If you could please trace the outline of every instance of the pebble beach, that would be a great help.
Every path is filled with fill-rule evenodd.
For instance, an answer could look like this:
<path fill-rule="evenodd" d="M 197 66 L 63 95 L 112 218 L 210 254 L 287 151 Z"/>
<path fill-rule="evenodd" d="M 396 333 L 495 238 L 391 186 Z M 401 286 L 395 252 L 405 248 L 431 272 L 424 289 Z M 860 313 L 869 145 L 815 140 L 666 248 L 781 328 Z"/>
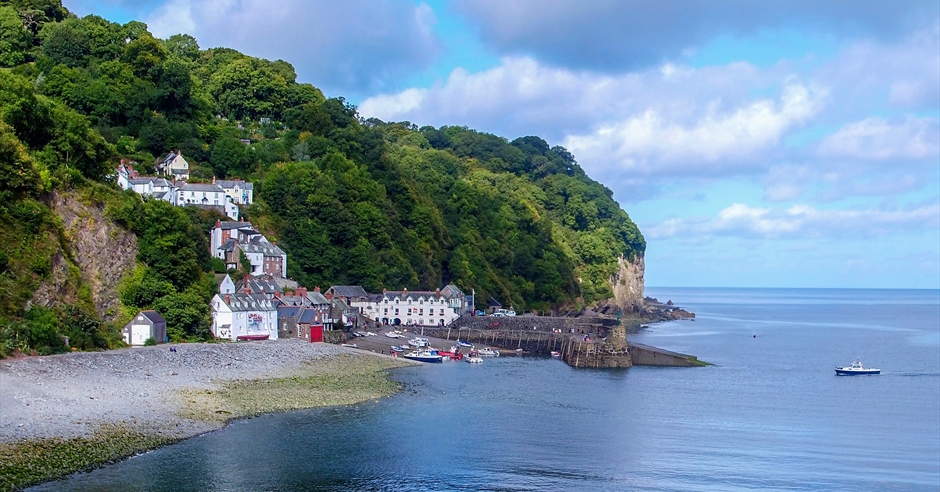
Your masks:
<path fill-rule="evenodd" d="M 221 428 L 230 420 L 264 413 L 336 405 L 352 404 L 389 395 L 399 390 L 384 371 L 411 363 L 386 356 L 323 343 L 313 344 L 294 339 L 238 343 L 171 344 L 100 352 L 80 352 L 44 357 L 23 357 L 0 360 L 0 490 L 9 490 L 86 469 L 152 448 Z M 49 458 L 65 452 L 78 454 L 74 462 L 46 470 L 34 470 L 36 461 L 63 461 Z M 85 452 L 84 448 L 114 447 L 109 453 Z M 98 441 L 106 442 L 108 446 L 87 446 Z"/>

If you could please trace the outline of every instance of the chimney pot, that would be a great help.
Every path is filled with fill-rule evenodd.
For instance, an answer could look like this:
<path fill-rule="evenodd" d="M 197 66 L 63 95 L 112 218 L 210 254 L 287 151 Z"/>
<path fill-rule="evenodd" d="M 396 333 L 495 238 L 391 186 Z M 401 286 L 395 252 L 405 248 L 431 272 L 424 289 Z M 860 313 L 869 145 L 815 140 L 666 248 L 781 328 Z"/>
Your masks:
<path fill-rule="evenodd" d="M 251 295 L 252 293 L 252 291 L 250 287 L 246 286 L 244 289 L 244 293 L 248 295 Z"/>
<path fill-rule="evenodd" d="M 319 293 L 320 291 L 320 290 L 319 286 L 315 286 L 314 291 L 314 292 Z"/>
<path fill-rule="evenodd" d="M 226 293 L 225 296 L 225 301 L 226 305 L 230 305 L 231 304 L 230 299 L 230 294 Z"/>

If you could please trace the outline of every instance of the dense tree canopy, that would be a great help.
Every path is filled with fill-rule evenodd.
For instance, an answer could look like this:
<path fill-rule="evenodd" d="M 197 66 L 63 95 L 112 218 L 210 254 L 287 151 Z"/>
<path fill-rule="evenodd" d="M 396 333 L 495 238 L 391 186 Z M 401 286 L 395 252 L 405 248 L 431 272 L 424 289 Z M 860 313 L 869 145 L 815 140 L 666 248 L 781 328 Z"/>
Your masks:
<path fill-rule="evenodd" d="M 571 153 L 536 136 L 508 139 L 458 126 L 432 127 L 362 118 L 342 97 L 326 97 L 314 86 L 296 83 L 296 72 L 288 62 L 257 59 L 227 48 L 201 49 L 195 37 L 181 34 L 157 40 L 141 22 L 115 23 L 96 16 L 74 17 L 56 0 L 0 0 L 0 217 L 14 225 L 8 230 L 27 239 L 0 246 L 0 286 L 21 285 L 13 299 L 0 307 L 0 317 L 36 325 L 39 339 L 52 326 L 61 332 L 74 325 L 76 336 L 91 329 L 78 315 L 61 312 L 56 325 L 38 310 L 27 318 L 26 299 L 50 268 L 40 257 L 20 255 L 22 245 L 56 244 L 57 224 L 43 206 L 44 193 L 73 186 L 94 188 L 110 217 L 139 236 L 139 267 L 125 280 L 120 300 L 129 308 L 163 307 L 174 338 L 197 337 L 205 333 L 205 313 L 190 306 L 207 300 L 212 288 L 206 274 L 214 269 L 206 247 L 206 219 L 160 202 L 142 202 L 134 193 L 101 192 L 119 157 L 136 161 L 138 170 L 148 173 L 155 159 L 171 150 L 181 150 L 191 165 L 193 179 L 242 178 L 254 181 L 257 203 L 245 211 L 249 219 L 288 253 L 288 274 L 305 285 L 360 284 L 367 289 L 434 289 L 452 282 L 484 301 L 491 296 L 518 309 L 543 309 L 592 303 L 611 296 L 610 280 L 620 258 L 644 254 L 644 237 L 605 187 L 587 176 Z"/>

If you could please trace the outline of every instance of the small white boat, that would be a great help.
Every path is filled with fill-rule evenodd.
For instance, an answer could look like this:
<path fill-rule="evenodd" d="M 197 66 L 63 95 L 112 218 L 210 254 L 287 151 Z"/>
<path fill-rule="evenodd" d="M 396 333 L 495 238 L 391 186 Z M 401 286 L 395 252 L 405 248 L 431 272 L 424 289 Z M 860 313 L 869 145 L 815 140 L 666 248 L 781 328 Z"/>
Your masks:
<path fill-rule="evenodd" d="M 560 352 L 556 351 L 551 351 L 551 357 L 556 358 L 560 358 L 561 356 Z"/>
<path fill-rule="evenodd" d="M 432 350 L 416 350 L 403 355 L 403 357 L 408 359 L 422 362 L 433 363 L 441 363 L 444 357 L 431 351 Z"/>
<path fill-rule="evenodd" d="M 465 341 L 459 340 L 456 341 L 457 345 L 458 345 L 462 347 L 473 347 L 473 344 Z"/>
<path fill-rule="evenodd" d="M 411 345 L 415 346 L 416 347 L 428 347 L 429 343 L 428 339 L 424 338 L 417 337 L 411 340 L 410 341 Z"/>
<path fill-rule="evenodd" d="M 391 332 L 385 332 L 385 336 L 391 338 L 403 338 L 403 336 L 401 334 L 389 331 Z"/>
<path fill-rule="evenodd" d="M 500 353 L 496 350 L 486 347 L 477 351 L 477 355 L 484 357 L 498 357 Z"/>
<path fill-rule="evenodd" d="M 836 375 L 857 375 L 880 374 L 880 369 L 876 368 L 865 368 L 860 360 L 856 360 L 851 366 L 839 366 L 835 367 L 835 371 Z"/>
<path fill-rule="evenodd" d="M 472 355 L 474 356 L 469 356 L 464 358 L 465 361 L 469 363 L 482 363 L 484 359 L 483 358 L 483 357 L 476 355 Z"/>
<path fill-rule="evenodd" d="M 408 350 L 400 346 L 391 346 L 391 349 L 396 352 L 403 352 Z"/>

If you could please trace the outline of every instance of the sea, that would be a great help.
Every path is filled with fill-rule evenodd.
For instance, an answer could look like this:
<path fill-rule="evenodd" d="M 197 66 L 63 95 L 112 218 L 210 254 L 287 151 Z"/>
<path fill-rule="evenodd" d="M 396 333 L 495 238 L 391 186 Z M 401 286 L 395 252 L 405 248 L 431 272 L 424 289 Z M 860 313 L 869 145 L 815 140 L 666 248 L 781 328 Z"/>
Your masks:
<path fill-rule="evenodd" d="M 357 405 L 268 415 L 232 423 L 226 428 L 31 490 L 160 491 L 440 491 L 461 490 L 516 491 L 940 491 L 940 290 L 648 288 L 646 294 L 695 312 L 696 319 L 652 324 L 630 340 L 692 355 L 715 365 L 692 368 L 637 367 L 613 370 L 576 369 L 550 357 L 504 356 L 473 365 L 460 362 L 424 365 L 392 372 L 405 389 L 396 396 Z M 882 368 L 881 375 L 835 376 L 834 366 L 849 365 L 858 358 L 867 366 Z"/>

